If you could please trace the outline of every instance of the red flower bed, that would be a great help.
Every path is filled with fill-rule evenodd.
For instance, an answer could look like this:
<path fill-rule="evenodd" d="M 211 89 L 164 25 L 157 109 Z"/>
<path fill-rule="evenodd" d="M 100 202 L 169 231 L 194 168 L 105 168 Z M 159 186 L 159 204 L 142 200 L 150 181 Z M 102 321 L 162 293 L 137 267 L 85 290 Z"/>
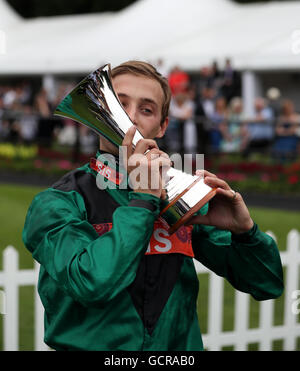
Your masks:
<path fill-rule="evenodd" d="M 226 162 L 214 164 L 211 164 L 211 170 L 210 170 L 233 186 L 235 186 L 239 189 L 247 191 L 247 190 L 256 191 L 286 193 L 300 193 L 300 162 L 296 162 L 292 164 L 285 165 L 276 163 L 269 164 L 256 162 L 247 162 L 244 161 L 240 162 Z"/>

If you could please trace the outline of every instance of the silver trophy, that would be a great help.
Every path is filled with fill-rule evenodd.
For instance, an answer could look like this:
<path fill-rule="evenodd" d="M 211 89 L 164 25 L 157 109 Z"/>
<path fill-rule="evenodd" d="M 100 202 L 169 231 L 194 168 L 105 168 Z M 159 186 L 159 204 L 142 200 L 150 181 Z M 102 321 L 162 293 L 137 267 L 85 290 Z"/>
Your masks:
<path fill-rule="evenodd" d="M 98 134 L 103 136 L 116 146 L 121 146 L 124 136 L 133 123 L 122 106 L 112 86 L 111 71 L 110 65 L 106 64 L 89 75 L 83 80 L 63 99 L 54 112 L 55 115 L 70 118 L 87 126 Z M 183 225 L 216 194 L 216 190 L 205 184 L 202 177 L 189 174 L 177 169 L 171 166 L 166 175 L 165 191 L 167 196 L 165 206 L 160 213 L 160 218 L 166 226 L 170 235 Z M 133 147 L 143 137 L 137 129 L 133 141 Z"/>

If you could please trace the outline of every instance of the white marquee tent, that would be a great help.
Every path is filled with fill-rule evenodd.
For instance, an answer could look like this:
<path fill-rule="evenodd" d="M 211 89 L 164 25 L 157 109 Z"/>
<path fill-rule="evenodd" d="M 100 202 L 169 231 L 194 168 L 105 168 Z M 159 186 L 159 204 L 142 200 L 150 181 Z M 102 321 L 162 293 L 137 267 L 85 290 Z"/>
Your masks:
<path fill-rule="evenodd" d="M 35 74 L 86 73 L 106 62 L 110 62 L 114 65 L 128 59 L 135 58 L 155 61 L 162 56 L 168 68 L 176 63 L 188 70 L 197 69 L 215 59 L 222 64 L 226 57 L 231 57 L 235 66 L 241 70 L 298 70 L 300 65 L 300 3 L 291 1 L 283 3 L 275 2 L 265 4 L 239 5 L 228 0 L 140 0 L 122 11 L 115 13 L 104 13 L 75 16 L 65 16 L 29 19 L 22 19 L 9 8 L 4 0 L 0 0 L 0 30 L 5 32 L 6 51 L 0 57 L 0 75 L 25 74 Z"/>
<path fill-rule="evenodd" d="M 197 68 L 200 57 L 204 63 L 209 63 L 213 57 L 219 61 L 223 61 L 225 55 L 231 56 L 234 60 L 235 66 L 240 69 L 265 70 L 299 70 L 300 66 L 300 2 L 273 2 L 266 4 L 258 4 L 234 7 L 239 11 L 232 12 L 231 16 L 217 26 L 213 25 L 204 31 L 196 33 L 188 39 L 172 45 L 168 45 L 159 51 L 160 56 L 167 58 L 170 61 L 175 61 L 180 55 L 180 60 L 184 61 L 189 68 Z"/>
<path fill-rule="evenodd" d="M 16 23 L 17 22 L 21 21 L 21 17 L 3 0 L 1 0 L 0 3 L 0 27 L 1 31 L 4 27 L 7 27 Z"/>

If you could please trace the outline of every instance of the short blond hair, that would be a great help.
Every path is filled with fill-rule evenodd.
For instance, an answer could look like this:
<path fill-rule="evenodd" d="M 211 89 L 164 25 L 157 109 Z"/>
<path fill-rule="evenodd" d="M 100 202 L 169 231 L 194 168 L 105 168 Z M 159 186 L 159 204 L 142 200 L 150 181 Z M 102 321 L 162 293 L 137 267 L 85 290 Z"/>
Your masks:
<path fill-rule="evenodd" d="M 112 78 L 113 78 L 119 75 L 126 74 L 132 74 L 138 76 L 145 76 L 152 79 L 156 80 L 160 85 L 163 91 L 164 95 L 164 99 L 162 107 L 162 117 L 161 124 L 165 121 L 168 116 L 169 109 L 171 98 L 171 91 L 167 79 L 160 74 L 153 65 L 149 63 L 135 60 L 131 60 L 123 63 L 116 67 L 112 69 Z"/>

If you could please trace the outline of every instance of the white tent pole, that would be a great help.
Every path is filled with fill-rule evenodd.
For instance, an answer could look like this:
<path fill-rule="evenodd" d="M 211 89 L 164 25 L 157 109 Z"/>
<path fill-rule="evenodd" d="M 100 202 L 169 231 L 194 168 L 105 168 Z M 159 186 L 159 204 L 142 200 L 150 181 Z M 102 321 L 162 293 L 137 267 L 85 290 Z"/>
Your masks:
<path fill-rule="evenodd" d="M 42 79 L 42 84 L 43 88 L 47 91 L 48 96 L 50 100 L 51 101 L 55 99 L 56 89 L 56 83 L 54 75 L 48 74 L 46 75 L 44 75 Z"/>
<path fill-rule="evenodd" d="M 253 117 L 254 113 L 254 104 L 255 98 L 261 96 L 262 92 L 262 90 L 260 80 L 256 73 L 252 71 L 248 70 L 247 70 L 242 73 L 242 95 L 244 106 L 244 112 L 246 117 Z"/>

